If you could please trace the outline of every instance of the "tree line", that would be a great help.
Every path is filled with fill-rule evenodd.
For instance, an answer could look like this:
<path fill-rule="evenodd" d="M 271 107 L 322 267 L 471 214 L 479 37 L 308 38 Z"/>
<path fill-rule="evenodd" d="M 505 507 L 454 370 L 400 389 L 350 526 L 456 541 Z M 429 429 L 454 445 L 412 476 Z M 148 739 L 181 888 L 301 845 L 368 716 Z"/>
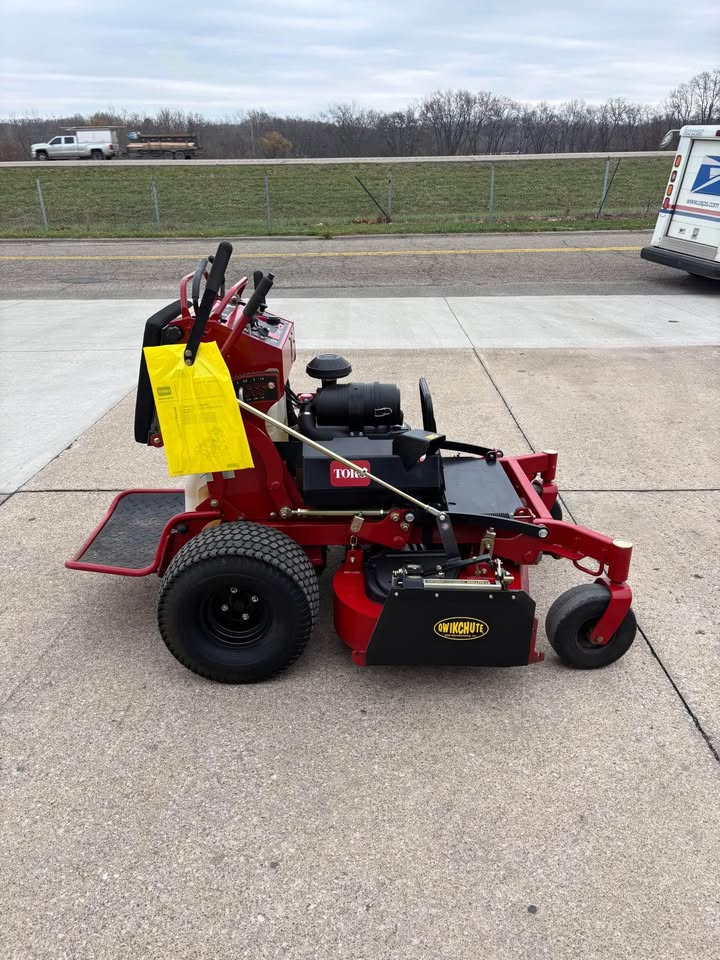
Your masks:
<path fill-rule="evenodd" d="M 654 150 L 667 130 L 688 123 L 720 123 L 720 68 L 700 73 L 672 90 L 660 106 L 648 106 L 618 96 L 596 105 L 573 99 L 558 105 L 543 102 L 529 105 L 492 92 L 460 90 L 437 91 L 400 111 L 382 112 L 347 103 L 332 105 L 324 114 L 311 118 L 278 116 L 258 109 L 242 110 L 222 120 L 211 120 L 198 113 L 163 108 L 152 116 L 132 112 L 111 110 L 55 118 L 15 117 L 0 121 L 0 160 L 28 160 L 31 143 L 45 141 L 66 127 L 111 125 L 147 133 L 195 133 L 206 158 L 305 158 L 388 156 L 442 156 L 487 154 Z"/>

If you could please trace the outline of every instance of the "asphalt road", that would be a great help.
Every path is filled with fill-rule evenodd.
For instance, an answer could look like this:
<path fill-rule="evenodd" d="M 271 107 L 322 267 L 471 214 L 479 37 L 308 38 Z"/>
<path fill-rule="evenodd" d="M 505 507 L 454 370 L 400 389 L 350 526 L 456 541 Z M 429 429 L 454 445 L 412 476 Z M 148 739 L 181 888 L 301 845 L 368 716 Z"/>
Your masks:
<path fill-rule="evenodd" d="M 596 232 L 431 236 L 357 236 L 326 241 L 318 238 L 265 239 L 259 238 L 234 240 L 236 272 L 271 271 L 276 274 L 276 290 L 280 296 L 460 296 L 653 294 L 674 295 L 715 291 L 712 281 L 697 280 L 684 273 L 640 260 L 639 249 L 650 240 L 647 232 L 600 231 Z M 0 297 L 8 299 L 173 297 L 181 274 L 192 269 L 198 259 L 214 250 L 214 240 L 77 241 L 0 241 Z"/>

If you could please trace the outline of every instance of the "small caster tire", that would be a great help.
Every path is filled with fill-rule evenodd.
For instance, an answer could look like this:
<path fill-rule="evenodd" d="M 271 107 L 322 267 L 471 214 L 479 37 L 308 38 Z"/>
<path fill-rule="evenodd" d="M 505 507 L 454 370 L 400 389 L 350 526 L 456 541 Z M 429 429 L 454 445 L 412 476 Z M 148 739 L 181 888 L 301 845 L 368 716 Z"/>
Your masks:
<path fill-rule="evenodd" d="M 632 645 L 637 631 L 637 625 L 634 613 L 631 608 L 617 630 L 606 644 L 594 644 L 589 637 L 592 630 L 607 608 L 609 601 L 609 591 L 600 583 L 579 585 L 570 589 L 557 598 L 547 613 L 545 627 L 549 643 L 563 662 L 578 669 L 594 669 L 609 665 L 624 655 Z"/>
<path fill-rule="evenodd" d="M 559 498 L 558 497 L 550 508 L 550 512 L 551 516 L 554 520 L 561 521 L 563 520 L 563 513 Z M 542 484 L 534 481 L 533 486 L 540 497 L 542 495 Z"/>

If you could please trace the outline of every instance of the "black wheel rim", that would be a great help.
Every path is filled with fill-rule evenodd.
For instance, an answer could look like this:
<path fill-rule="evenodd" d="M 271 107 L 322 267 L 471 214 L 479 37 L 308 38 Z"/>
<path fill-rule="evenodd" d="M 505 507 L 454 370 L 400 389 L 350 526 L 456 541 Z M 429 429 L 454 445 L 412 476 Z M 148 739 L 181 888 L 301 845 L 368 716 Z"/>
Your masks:
<path fill-rule="evenodd" d="M 273 621 L 271 608 L 261 593 L 238 584 L 230 584 L 217 587 L 206 594 L 198 611 L 200 625 L 204 632 L 222 646 L 237 647 L 248 647 L 259 643 L 267 633 Z"/>
<path fill-rule="evenodd" d="M 591 640 L 591 634 L 598 621 L 593 620 L 584 624 L 577 632 L 577 646 L 585 652 L 595 655 L 601 654 L 601 652 L 612 644 L 613 636 L 606 644 L 600 644 L 596 643 Z"/>

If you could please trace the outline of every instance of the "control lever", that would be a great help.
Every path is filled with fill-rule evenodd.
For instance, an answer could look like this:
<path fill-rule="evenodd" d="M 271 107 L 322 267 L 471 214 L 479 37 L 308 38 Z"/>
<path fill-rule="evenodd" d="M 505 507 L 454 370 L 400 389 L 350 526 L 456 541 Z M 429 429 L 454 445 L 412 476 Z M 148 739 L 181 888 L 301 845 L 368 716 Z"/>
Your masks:
<path fill-rule="evenodd" d="M 197 309 L 184 354 L 185 363 L 189 366 L 193 365 L 211 310 L 219 291 L 224 288 L 225 275 L 233 249 L 232 245 L 226 241 L 222 241 L 218 247 L 216 253 L 212 259 L 212 266 L 207 280 L 202 298 Z M 202 276 L 199 264 L 196 274 Z M 212 258 L 208 257 L 208 263 Z"/>
<path fill-rule="evenodd" d="M 271 272 L 259 280 L 252 295 L 243 308 L 242 315 L 246 318 L 246 322 L 253 322 L 256 314 L 265 304 L 265 299 L 273 284 L 274 276 Z M 253 275 L 255 281 L 260 270 Z"/>
<path fill-rule="evenodd" d="M 276 326 L 279 322 L 279 319 L 271 315 L 266 315 L 267 307 L 265 300 L 258 306 L 258 312 L 263 314 L 267 323 L 272 326 Z M 253 272 L 253 280 L 254 288 L 257 289 L 264 278 L 264 274 L 260 269 Z M 253 321 L 250 322 L 254 325 Z"/>

